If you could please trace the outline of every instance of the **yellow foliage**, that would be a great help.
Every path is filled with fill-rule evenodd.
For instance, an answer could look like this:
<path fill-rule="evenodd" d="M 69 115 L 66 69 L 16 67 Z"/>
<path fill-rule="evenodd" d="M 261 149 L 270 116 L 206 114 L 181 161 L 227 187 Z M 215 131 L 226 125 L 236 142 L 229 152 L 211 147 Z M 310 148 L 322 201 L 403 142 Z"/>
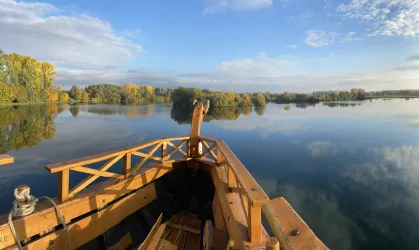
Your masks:
<path fill-rule="evenodd" d="M 58 90 L 54 88 L 51 88 L 47 89 L 47 100 L 50 101 L 57 101 L 58 99 Z"/>
<path fill-rule="evenodd" d="M 70 98 L 68 94 L 69 93 L 64 92 L 61 96 L 61 100 L 60 101 L 64 102 L 68 102 Z"/>
<path fill-rule="evenodd" d="M 87 92 L 84 92 L 82 97 L 82 101 L 84 102 L 88 102 L 89 98 L 89 96 Z"/>
<path fill-rule="evenodd" d="M 152 86 L 148 85 L 145 85 L 145 87 L 148 93 L 153 94 L 154 91 Z"/>
<path fill-rule="evenodd" d="M 233 92 L 227 92 L 226 94 L 228 99 L 230 100 L 228 101 L 234 101 L 235 99 L 236 94 Z"/>
<path fill-rule="evenodd" d="M 242 97 L 247 103 L 251 103 L 251 98 L 250 94 L 243 94 L 243 97 Z"/>

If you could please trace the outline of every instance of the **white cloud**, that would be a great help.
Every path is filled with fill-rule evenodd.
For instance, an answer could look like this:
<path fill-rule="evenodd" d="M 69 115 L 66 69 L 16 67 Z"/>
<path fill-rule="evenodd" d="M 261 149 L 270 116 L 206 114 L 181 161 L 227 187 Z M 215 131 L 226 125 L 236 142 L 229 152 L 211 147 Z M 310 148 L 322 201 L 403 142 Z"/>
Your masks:
<path fill-rule="evenodd" d="M 370 35 L 379 36 L 391 36 L 416 37 L 419 33 L 419 0 L 368 0 L 370 1 L 362 0 L 353 0 L 347 4 L 340 4 L 336 10 L 344 15 L 344 17 L 351 19 L 356 19 L 364 21 L 370 24 L 372 29 Z"/>
<path fill-rule="evenodd" d="M 305 43 L 310 46 L 313 47 L 323 47 L 335 42 L 338 33 L 334 32 L 328 32 L 321 30 L 313 30 L 309 29 L 306 33 Z"/>
<path fill-rule="evenodd" d="M 334 32 L 329 32 L 322 30 L 315 30 L 309 29 L 306 33 L 305 43 L 310 46 L 313 47 L 323 47 L 332 44 L 336 42 L 344 43 L 348 43 L 361 40 L 362 39 L 356 36 L 356 32 L 349 32 L 345 34 Z"/>
<path fill-rule="evenodd" d="M 408 89 L 419 88 L 419 71 L 406 71 L 401 74 L 399 70 L 392 70 L 380 67 L 363 71 L 347 71 L 336 73 L 309 73 L 297 70 L 301 65 L 308 66 L 319 61 L 304 60 L 294 57 L 272 57 L 264 53 L 260 53 L 254 58 L 248 58 L 221 62 L 213 68 L 181 74 L 158 72 L 147 70 L 135 70 L 121 71 L 117 73 L 106 70 L 96 70 L 58 71 L 56 84 L 61 84 L 64 88 L 68 88 L 73 84 L 84 86 L 91 84 L 104 83 L 123 84 L 129 82 L 140 84 L 150 84 L 157 87 L 168 87 L 175 88 L 180 85 L 192 87 L 207 88 L 218 90 L 229 90 L 242 92 L 264 90 L 274 92 L 292 91 L 299 92 L 309 92 L 324 89 L 339 90 L 359 87 L 368 90 L 395 89 L 393 88 Z"/>
<path fill-rule="evenodd" d="M 356 36 L 356 32 L 348 32 L 341 40 L 340 42 L 343 43 L 351 43 L 349 42 L 361 40 L 361 38 L 357 37 Z"/>
<path fill-rule="evenodd" d="M 216 12 L 229 11 L 240 11 L 255 10 L 265 8 L 270 6 L 273 4 L 273 0 L 206 0 L 205 3 L 205 8 L 204 12 L 207 13 L 211 14 Z"/>
<path fill-rule="evenodd" d="M 297 47 L 297 45 L 293 44 L 289 45 L 288 44 L 288 48 L 292 49 L 296 49 Z"/>
<path fill-rule="evenodd" d="M 87 15 L 63 15 L 64 11 L 46 3 L 34 3 L 18 2 L 11 0 L 0 0 L 0 35 L 0 47 L 7 52 L 16 52 L 31 56 L 41 60 L 47 60 L 53 62 L 58 66 L 70 68 L 106 68 L 126 63 L 132 59 L 136 54 L 140 54 L 142 50 L 141 46 L 134 43 L 130 40 L 123 36 L 119 35 L 107 21 Z"/>

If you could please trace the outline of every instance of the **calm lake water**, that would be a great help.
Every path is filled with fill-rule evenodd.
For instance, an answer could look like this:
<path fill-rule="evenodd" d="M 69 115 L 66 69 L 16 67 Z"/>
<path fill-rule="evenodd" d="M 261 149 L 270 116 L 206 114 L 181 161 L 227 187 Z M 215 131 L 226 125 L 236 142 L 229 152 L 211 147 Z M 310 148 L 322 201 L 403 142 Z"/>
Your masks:
<path fill-rule="evenodd" d="M 325 243 L 333 249 L 417 249 L 419 242 L 419 100 L 398 99 L 309 105 L 287 105 L 271 104 L 255 110 L 251 108 L 239 109 L 231 108 L 212 110 L 202 127 L 202 134 L 223 139 L 243 162 L 271 198 L 282 196 L 286 198 Z M 57 176 L 46 172 L 43 167 L 48 164 L 120 148 L 155 138 L 188 135 L 191 110 L 173 110 L 169 105 L 152 105 L 135 107 L 114 105 L 80 105 L 76 106 L 32 105 L 33 106 L 0 107 L 0 151 L 7 152 L 15 157 L 15 164 L 0 166 L 0 213 L 7 213 L 12 205 L 14 188 L 23 183 L 28 184 L 35 196 L 57 196 Z"/>

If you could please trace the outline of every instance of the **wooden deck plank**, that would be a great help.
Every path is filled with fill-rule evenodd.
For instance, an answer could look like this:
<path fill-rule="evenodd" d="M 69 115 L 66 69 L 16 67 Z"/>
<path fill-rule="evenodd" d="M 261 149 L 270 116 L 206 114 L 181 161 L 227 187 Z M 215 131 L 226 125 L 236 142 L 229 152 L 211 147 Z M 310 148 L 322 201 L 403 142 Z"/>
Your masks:
<path fill-rule="evenodd" d="M 313 250 L 311 249 L 320 250 L 324 250 L 328 249 L 321 240 L 320 241 L 314 233 L 284 198 L 280 197 L 272 200 L 262 206 L 266 219 L 275 236 L 279 239 L 281 248 L 287 250 Z M 291 235 L 291 231 L 296 229 L 299 230 L 299 234 L 295 236 Z"/>
<path fill-rule="evenodd" d="M 183 230 L 182 226 L 189 226 L 191 219 L 191 218 L 190 214 L 186 213 L 185 213 L 183 217 L 181 219 L 178 224 L 178 225 L 182 227 L 179 229 L 178 234 L 173 242 L 179 249 L 182 249 L 182 245 L 184 244 L 184 239 L 185 241 L 186 234 L 185 230 Z M 172 241 L 169 239 L 168 237 L 169 241 Z"/>
<path fill-rule="evenodd" d="M 162 239 L 166 239 L 167 240 L 172 233 L 177 235 L 178 229 L 168 226 L 167 226 L 165 230 L 165 232 L 162 237 Z M 181 213 L 173 216 L 170 220 L 171 223 L 177 224 L 182 217 L 184 215 Z"/>

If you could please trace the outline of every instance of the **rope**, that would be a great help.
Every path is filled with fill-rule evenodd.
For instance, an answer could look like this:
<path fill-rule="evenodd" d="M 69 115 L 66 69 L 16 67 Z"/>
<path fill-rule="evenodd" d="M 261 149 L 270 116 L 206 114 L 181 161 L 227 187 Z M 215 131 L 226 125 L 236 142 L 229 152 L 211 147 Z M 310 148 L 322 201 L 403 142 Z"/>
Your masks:
<path fill-rule="evenodd" d="M 22 185 L 14 190 L 15 202 L 14 200 L 12 209 L 9 214 L 8 219 L 8 223 L 12 233 L 14 237 L 19 250 L 23 249 L 12 220 L 13 217 L 21 216 L 25 216 L 30 214 L 34 211 L 36 203 L 41 199 L 48 200 L 54 207 L 57 214 L 66 233 L 67 241 L 67 249 L 70 250 L 70 237 L 68 229 L 66 224 L 55 202 L 50 198 L 46 196 L 41 196 L 43 197 L 36 198 L 30 194 L 30 189 L 27 185 Z"/>

